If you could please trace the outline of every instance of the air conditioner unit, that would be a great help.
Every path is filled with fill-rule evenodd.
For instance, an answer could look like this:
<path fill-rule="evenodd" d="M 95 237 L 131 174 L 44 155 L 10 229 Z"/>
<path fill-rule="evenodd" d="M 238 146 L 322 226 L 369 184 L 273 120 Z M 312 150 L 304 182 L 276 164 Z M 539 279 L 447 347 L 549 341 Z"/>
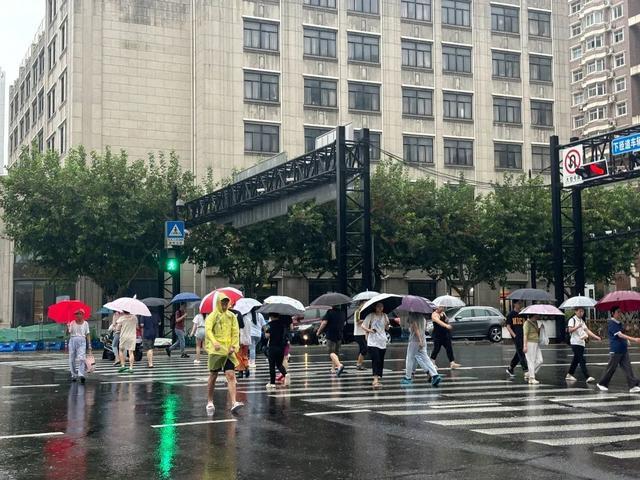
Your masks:
<path fill-rule="evenodd" d="M 616 99 L 615 95 L 610 95 L 608 99 L 609 102 L 612 103 L 616 101 Z"/>
<path fill-rule="evenodd" d="M 613 127 L 617 126 L 617 122 L 614 120 L 609 120 L 608 125 L 609 123 L 609 126 Z"/>
<path fill-rule="evenodd" d="M 613 71 L 609 71 L 611 72 L 608 72 L 607 77 L 609 79 L 611 79 L 615 77 L 615 75 Z"/>
<path fill-rule="evenodd" d="M 607 54 L 611 55 L 612 54 L 614 53 L 614 49 L 612 47 L 608 47 L 607 50 Z"/>

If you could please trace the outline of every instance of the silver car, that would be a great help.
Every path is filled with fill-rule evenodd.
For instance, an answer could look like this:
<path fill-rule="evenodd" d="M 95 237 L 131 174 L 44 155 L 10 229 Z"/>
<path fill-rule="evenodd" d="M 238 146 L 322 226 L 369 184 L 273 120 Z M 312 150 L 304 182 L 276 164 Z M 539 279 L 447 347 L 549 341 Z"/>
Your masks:
<path fill-rule="evenodd" d="M 445 312 L 453 329 L 451 331 L 453 338 L 487 338 L 492 342 L 500 342 L 502 339 L 502 327 L 506 319 L 496 308 L 484 306 L 469 306 L 452 309 Z"/>

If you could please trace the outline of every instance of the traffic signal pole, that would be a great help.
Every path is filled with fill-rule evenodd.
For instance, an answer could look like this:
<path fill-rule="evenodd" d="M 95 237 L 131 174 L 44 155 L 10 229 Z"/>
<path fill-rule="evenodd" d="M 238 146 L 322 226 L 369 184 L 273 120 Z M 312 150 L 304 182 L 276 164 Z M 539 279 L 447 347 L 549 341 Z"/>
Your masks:
<path fill-rule="evenodd" d="M 574 229 L 573 243 L 574 249 L 575 283 L 573 290 L 573 295 L 584 295 L 585 285 L 584 245 L 583 230 L 583 223 L 582 200 L 581 196 L 582 188 L 573 188 L 572 195 L 572 213 Z"/>

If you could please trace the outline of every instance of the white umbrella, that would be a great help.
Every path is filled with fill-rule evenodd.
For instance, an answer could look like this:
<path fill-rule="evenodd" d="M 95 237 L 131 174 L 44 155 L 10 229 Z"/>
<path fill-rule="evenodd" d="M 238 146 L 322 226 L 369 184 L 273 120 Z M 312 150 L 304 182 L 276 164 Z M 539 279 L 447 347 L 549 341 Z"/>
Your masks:
<path fill-rule="evenodd" d="M 292 316 L 297 315 L 304 315 L 305 311 L 304 305 L 299 301 L 290 297 L 284 296 L 271 296 L 266 299 L 265 300 L 263 305 L 257 310 L 261 313 L 276 313 L 282 315 L 288 315 Z"/>
<path fill-rule="evenodd" d="M 104 305 L 105 308 L 119 312 L 127 312 L 134 315 L 148 316 L 152 315 L 147 306 L 141 301 L 134 297 L 122 297 L 115 300 Z"/>
<path fill-rule="evenodd" d="M 563 302 L 559 307 L 561 309 L 589 308 L 594 308 L 597 302 L 593 299 L 583 296 L 576 296 L 568 299 Z"/>
<path fill-rule="evenodd" d="M 359 293 L 352 298 L 353 301 L 357 302 L 370 300 L 372 298 L 380 294 L 378 293 L 380 292 L 370 291 L 365 291 Z"/>
<path fill-rule="evenodd" d="M 464 307 L 465 303 L 460 299 L 456 297 L 449 295 L 444 295 L 434 299 L 433 302 L 436 306 L 440 307 L 449 308 L 453 308 Z"/>
<path fill-rule="evenodd" d="M 254 308 L 262 306 L 262 303 L 255 299 L 251 298 L 242 298 L 235 303 L 234 309 L 238 311 L 243 316 L 251 312 Z"/>

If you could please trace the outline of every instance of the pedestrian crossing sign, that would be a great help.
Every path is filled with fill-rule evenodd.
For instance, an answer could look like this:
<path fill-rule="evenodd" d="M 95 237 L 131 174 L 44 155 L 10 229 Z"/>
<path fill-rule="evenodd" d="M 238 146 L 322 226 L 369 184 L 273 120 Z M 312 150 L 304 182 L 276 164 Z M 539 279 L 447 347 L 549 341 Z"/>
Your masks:
<path fill-rule="evenodd" d="M 183 246 L 185 237 L 185 226 L 183 221 L 166 221 L 165 224 L 165 242 L 166 246 Z"/>

